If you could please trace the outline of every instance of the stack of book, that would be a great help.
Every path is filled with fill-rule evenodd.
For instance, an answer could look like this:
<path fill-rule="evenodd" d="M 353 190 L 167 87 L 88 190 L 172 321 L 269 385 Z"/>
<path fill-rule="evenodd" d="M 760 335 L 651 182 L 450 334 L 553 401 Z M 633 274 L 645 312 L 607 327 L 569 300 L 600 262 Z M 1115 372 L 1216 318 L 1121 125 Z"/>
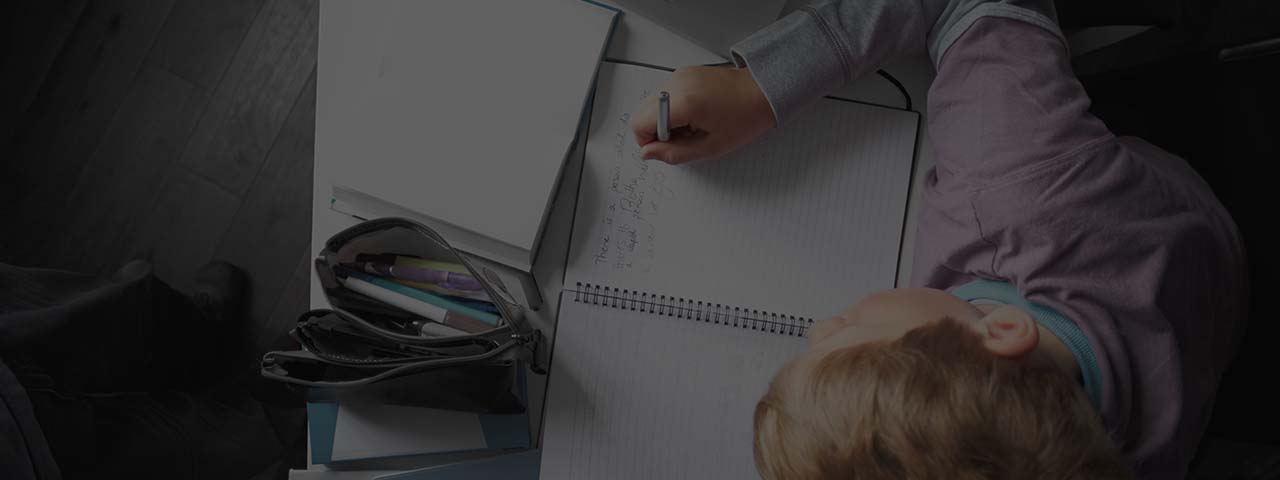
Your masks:
<path fill-rule="evenodd" d="M 532 465 L 524 455 L 501 460 L 494 456 L 531 451 L 533 436 L 528 412 L 513 414 L 489 414 L 354 401 L 337 402 L 308 402 L 307 470 L 316 478 L 351 478 L 372 479 L 395 473 L 406 473 L 432 466 L 456 465 L 450 468 L 424 470 L 415 475 L 391 478 L 477 478 L 481 472 L 473 472 L 470 477 L 448 476 L 446 471 L 473 462 L 502 466 L 520 474 L 483 478 L 537 478 L 537 452 L 533 451 Z M 513 393 L 525 400 L 529 397 L 527 380 L 523 372 L 518 377 Z M 366 475 L 339 475 L 363 470 Z M 300 471 L 295 471 L 289 476 L 301 478 Z M 520 459 L 515 466 L 508 463 Z"/>

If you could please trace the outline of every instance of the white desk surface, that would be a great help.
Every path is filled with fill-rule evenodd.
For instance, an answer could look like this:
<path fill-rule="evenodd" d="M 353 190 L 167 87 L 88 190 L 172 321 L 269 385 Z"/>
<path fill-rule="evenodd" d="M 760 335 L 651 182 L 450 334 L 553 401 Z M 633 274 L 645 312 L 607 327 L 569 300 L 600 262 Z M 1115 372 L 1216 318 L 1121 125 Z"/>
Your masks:
<path fill-rule="evenodd" d="M 725 60 L 639 16 L 623 14 L 606 54 L 610 58 L 673 67 L 721 62 Z M 921 52 L 886 65 L 884 69 L 895 77 L 905 86 L 912 98 L 914 110 L 922 115 L 912 179 L 903 246 L 899 262 L 898 285 L 906 285 L 910 270 L 920 198 L 919 187 L 923 175 L 933 164 L 933 151 L 927 139 L 926 120 L 924 116 L 927 90 L 934 77 L 934 71 L 926 55 Z M 553 207 L 553 221 L 547 228 L 535 272 L 546 303 L 539 311 L 530 312 L 533 321 L 548 337 L 552 338 L 563 274 L 564 258 L 568 251 L 569 222 L 554 222 L 554 217 L 566 217 L 573 205 L 557 203 Z M 320 161 L 314 163 L 311 244 L 313 254 L 317 254 L 327 239 L 335 233 L 359 222 L 353 218 L 330 210 L 332 172 L 335 166 Z M 898 90 L 878 75 L 870 75 L 835 92 L 836 96 L 892 106 L 903 106 L 903 100 Z M 537 439 L 540 432 L 540 416 L 546 377 L 533 376 L 530 382 L 531 422 Z M 313 272 L 309 298 L 312 309 L 328 306 Z M 331 33 L 320 30 L 319 35 Z"/>

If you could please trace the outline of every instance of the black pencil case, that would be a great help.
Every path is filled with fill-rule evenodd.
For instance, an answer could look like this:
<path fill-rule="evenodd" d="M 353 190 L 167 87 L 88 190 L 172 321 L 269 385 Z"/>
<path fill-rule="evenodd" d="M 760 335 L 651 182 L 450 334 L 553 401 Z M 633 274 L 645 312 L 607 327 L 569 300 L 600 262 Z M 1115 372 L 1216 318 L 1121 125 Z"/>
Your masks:
<path fill-rule="evenodd" d="M 544 338 L 527 320 L 525 308 L 512 297 L 496 274 L 486 269 L 477 267 L 430 228 L 408 219 L 386 218 L 367 221 L 347 229 L 329 239 L 313 264 L 331 308 L 303 312 L 290 334 L 300 344 L 301 350 L 267 352 L 262 359 L 262 376 L 303 389 L 309 401 L 334 401 L 353 398 L 372 399 L 386 403 L 488 413 L 520 413 L 526 409 L 516 390 L 519 369 L 527 368 L 536 373 L 545 373 Z M 427 337 L 416 327 L 429 319 L 347 287 L 347 271 L 340 266 L 363 255 L 389 253 L 462 265 L 480 285 L 500 320 L 486 331 Z"/>

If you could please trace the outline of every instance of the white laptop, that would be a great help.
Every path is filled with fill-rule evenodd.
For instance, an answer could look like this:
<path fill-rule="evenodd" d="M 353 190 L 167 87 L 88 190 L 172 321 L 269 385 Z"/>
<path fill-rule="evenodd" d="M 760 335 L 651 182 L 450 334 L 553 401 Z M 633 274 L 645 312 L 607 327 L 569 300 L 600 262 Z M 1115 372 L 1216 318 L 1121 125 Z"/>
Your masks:
<path fill-rule="evenodd" d="M 787 0 L 614 0 L 614 2 L 629 12 L 644 16 L 699 45 L 724 58 L 728 58 L 731 46 L 778 19 Z"/>

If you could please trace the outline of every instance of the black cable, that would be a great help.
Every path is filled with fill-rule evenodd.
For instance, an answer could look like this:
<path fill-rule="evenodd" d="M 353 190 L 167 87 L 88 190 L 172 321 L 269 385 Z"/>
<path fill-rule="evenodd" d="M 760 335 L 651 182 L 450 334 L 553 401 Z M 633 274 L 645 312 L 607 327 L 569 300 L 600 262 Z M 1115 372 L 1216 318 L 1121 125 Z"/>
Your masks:
<path fill-rule="evenodd" d="M 912 100 L 907 90 L 900 81 L 884 70 L 877 70 L 876 73 L 890 82 L 901 92 L 905 102 L 905 110 L 912 111 Z"/>

